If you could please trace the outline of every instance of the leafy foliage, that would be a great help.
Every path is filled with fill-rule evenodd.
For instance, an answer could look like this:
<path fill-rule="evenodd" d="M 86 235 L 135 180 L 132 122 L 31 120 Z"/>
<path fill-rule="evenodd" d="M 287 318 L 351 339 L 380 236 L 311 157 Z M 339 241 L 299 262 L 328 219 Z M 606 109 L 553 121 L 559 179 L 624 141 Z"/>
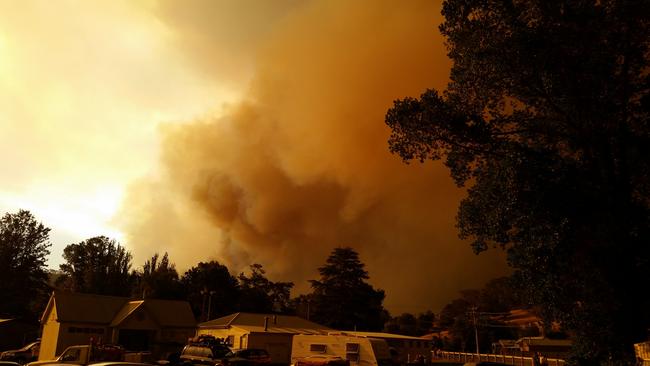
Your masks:
<path fill-rule="evenodd" d="M 527 299 L 543 304 L 545 312 L 561 320 L 577 334 L 574 362 L 589 364 L 611 360 L 629 363 L 632 343 L 643 339 L 650 324 L 650 297 L 645 289 L 650 288 L 649 171 L 650 52 L 650 7 L 647 1 L 619 1 L 445 0 L 443 7 L 444 22 L 441 26 L 453 64 L 450 83 L 443 93 L 429 89 L 418 98 L 398 99 L 385 117 L 392 130 L 389 149 L 406 160 L 443 159 L 457 185 L 469 187 L 458 211 L 458 225 L 461 237 L 471 239 L 474 250 L 480 252 L 492 246 L 500 246 L 508 251 L 509 264 L 516 269 L 515 276 L 531 290 Z"/>
<path fill-rule="evenodd" d="M 294 285 L 292 282 L 273 282 L 268 279 L 265 274 L 266 273 L 261 264 L 254 264 L 250 266 L 251 273 L 247 277 L 243 272 L 238 276 L 240 292 L 240 300 L 239 307 L 241 311 L 268 313 L 272 312 L 283 313 L 290 311 L 291 307 L 291 303 L 290 292 Z"/>
<path fill-rule="evenodd" d="M 142 295 L 142 298 L 150 298 L 176 300 L 185 299 L 185 294 L 183 288 L 179 280 L 179 277 L 174 264 L 169 261 L 168 253 L 165 253 L 161 259 L 157 253 L 144 263 L 142 272 L 136 274 L 137 279 L 136 296 Z"/>
<path fill-rule="evenodd" d="M 310 280 L 313 291 L 310 297 L 312 308 L 312 320 L 336 329 L 349 330 L 355 329 L 380 331 L 388 317 L 382 305 L 385 295 L 383 290 L 376 290 L 365 281 L 370 278 L 364 264 L 360 260 L 357 252 L 348 247 L 340 247 L 334 249 L 324 265 L 318 269 L 321 276 L 320 280 Z"/>
<path fill-rule="evenodd" d="M 421 313 L 416 316 L 410 313 L 404 313 L 398 316 L 390 318 L 384 326 L 384 331 L 395 334 L 400 334 L 410 336 L 421 336 L 431 332 L 435 319 L 435 314 L 430 311 L 425 311 L 427 312 Z"/>
<path fill-rule="evenodd" d="M 61 275 L 57 280 L 57 285 L 62 288 L 77 292 L 119 296 L 130 296 L 134 278 L 130 272 L 132 256 L 127 250 L 114 240 L 104 236 L 91 238 L 76 244 L 71 244 L 64 248 L 63 256 L 66 262 L 60 265 Z"/>
<path fill-rule="evenodd" d="M 517 339 L 524 336 L 540 336 L 539 328 L 520 330 L 522 329 L 509 328 L 500 319 L 511 310 L 520 308 L 524 305 L 519 296 L 519 290 L 512 282 L 510 278 L 504 277 L 491 280 L 480 290 L 465 290 L 460 292 L 461 296 L 451 301 L 441 310 L 438 324 L 441 328 L 449 330 L 449 338 L 444 340 L 444 347 L 451 350 L 473 352 L 476 348 L 474 325 L 476 320 L 479 342 L 479 350 L 486 352 L 491 352 L 491 344 L 501 339 Z"/>
<path fill-rule="evenodd" d="M 227 267 L 216 261 L 205 262 L 201 262 L 196 266 L 191 268 L 182 276 L 181 281 L 187 293 L 187 299 L 190 303 L 197 319 L 206 320 L 209 312 L 210 318 L 214 318 L 226 315 L 237 311 L 239 300 L 239 291 L 237 279 L 231 275 Z M 207 301 L 206 296 L 212 296 L 211 301 Z M 205 307 L 211 306 L 210 311 Z"/>
<path fill-rule="evenodd" d="M 50 229 L 39 223 L 30 212 L 25 210 L 20 210 L 16 213 L 6 213 L 0 220 L 0 269 L 2 273 L 2 280 L 0 280 L 0 291 L 3 299 L 0 303 L 0 317 L 22 317 L 33 320 L 39 315 L 41 310 L 38 306 L 42 304 L 43 298 L 47 296 L 48 286 L 48 275 L 46 267 L 46 258 L 49 254 L 49 235 Z"/>

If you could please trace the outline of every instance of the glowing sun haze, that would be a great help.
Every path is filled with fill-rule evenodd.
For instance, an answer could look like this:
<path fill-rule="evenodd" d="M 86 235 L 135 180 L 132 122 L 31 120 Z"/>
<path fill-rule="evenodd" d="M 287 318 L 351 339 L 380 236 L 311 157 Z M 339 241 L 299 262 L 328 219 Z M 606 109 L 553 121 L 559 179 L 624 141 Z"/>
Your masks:
<path fill-rule="evenodd" d="M 44 1 L 0 2 L 0 133 L 4 184 L 0 192 L 0 210 L 29 209 L 54 230 L 51 264 L 58 264 L 63 246 L 101 233 L 118 238 L 134 253 L 136 266 L 154 253 L 168 251 L 181 271 L 201 260 L 216 259 L 238 272 L 255 261 L 263 264 L 273 279 L 295 281 L 300 292 L 335 245 L 350 245 L 357 249 L 366 263 L 373 283 L 387 292 L 386 304 L 392 312 L 436 310 L 463 288 L 479 286 L 491 278 L 504 273 L 503 257 L 496 252 L 474 257 L 468 245 L 457 238 L 453 220 L 462 191 L 454 187 L 443 165 L 435 163 L 405 165 L 388 152 L 383 116 L 395 98 L 418 94 L 427 87 L 444 88 L 450 67 L 437 26 L 441 20 L 439 3 L 427 1 L 191 1 Z"/>
<path fill-rule="evenodd" d="M 250 70 L 241 59 L 250 58 L 245 47 L 221 49 L 229 57 L 231 68 L 215 69 L 209 79 L 184 48 L 173 25 L 165 22 L 166 4 L 152 1 L 63 1 L 0 1 L 0 146 L 3 183 L 0 193 L 0 209 L 4 212 L 25 208 L 31 210 L 53 230 L 50 263 L 54 266 L 60 262 L 62 248 L 69 243 L 100 234 L 123 238 L 123 232 L 112 221 L 129 182 L 144 175 L 157 173 L 159 126 L 163 123 L 177 123 L 220 110 L 222 104 L 236 100 L 250 75 Z M 235 31 L 215 23 L 213 31 L 227 33 L 236 39 Z"/>

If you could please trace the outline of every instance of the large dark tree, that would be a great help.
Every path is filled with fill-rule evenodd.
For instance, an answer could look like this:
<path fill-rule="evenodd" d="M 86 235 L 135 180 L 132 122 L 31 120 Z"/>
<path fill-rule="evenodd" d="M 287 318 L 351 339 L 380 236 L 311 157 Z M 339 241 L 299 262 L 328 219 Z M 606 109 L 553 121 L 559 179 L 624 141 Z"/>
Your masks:
<path fill-rule="evenodd" d="M 336 329 L 347 330 L 361 330 L 378 331 L 383 329 L 384 324 L 388 317 L 382 305 L 385 295 L 383 290 L 377 290 L 367 283 L 369 276 L 364 264 L 360 260 L 357 252 L 348 247 L 340 247 L 334 249 L 328 258 L 325 265 L 319 268 L 320 280 L 310 280 L 313 291 L 310 297 L 310 319 Z"/>
<path fill-rule="evenodd" d="M 136 278 L 135 295 L 144 298 L 179 300 L 185 298 L 185 293 L 174 264 L 169 261 L 168 252 L 161 257 L 157 253 L 144 263 L 143 268 L 141 272 L 136 272 Z"/>
<path fill-rule="evenodd" d="M 0 304 L 0 317 L 22 317 L 33 320 L 39 315 L 42 310 L 36 308 L 47 294 L 48 290 L 48 274 L 46 268 L 46 259 L 50 252 L 49 229 L 35 219 L 29 211 L 20 210 L 16 213 L 7 213 L 0 220 L 0 293 L 2 297 Z"/>
<path fill-rule="evenodd" d="M 386 122 L 391 128 L 390 149 L 406 160 L 444 159 L 458 185 L 467 187 L 467 196 L 461 203 L 457 217 L 461 236 L 470 240 L 478 253 L 494 245 L 507 249 L 509 264 L 516 269 L 515 276 L 529 287 L 531 301 L 543 303 L 544 309 L 577 333 L 574 361 L 588 365 L 608 360 L 630 362 L 633 342 L 645 339 L 650 321 L 650 237 L 649 233 L 650 79 L 649 75 L 650 3 L 646 0 L 559 0 L 555 1 L 511 0 L 446 0 L 443 6 L 444 23 L 439 27 L 445 38 L 453 64 L 450 83 L 444 93 L 429 89 L 419 98 L 399 99 L 387 113 Z"/>
<path fill-rule="evenodd" d="M 290 311 L 291 305 L 290 292 L 294 285 L 292 282 L 274 282 L 269 280 L 266 276 L 265 271 L 261 264 L 254 264 L 249 267 L 251 271 L 249 275 L 242 273 L 238 276 L 240 293 L 240 299 L 239 308 L 241 311 L 260 312 L 270 312 L 285 313 Z"/>
<path fill-rule="evenodd" d="M 202 262 L 191 268 L 182 276 L 181 281 L 187 293 L 187 298 L 191 305 L 195 315 L 202 321 L 208 320 L 208 314 L 210 319 L 215 318 L 235 312 L 239 301 L 239 291 L 237 279 L 231 275 L 227 267 L 216 261 L 211 261 L 206 263 Z"/>
<path fill-rule="evenodd" d="M 66 262 L 60 265 L 61 275 L 57 280 L 57 286 L 76 292 L 123 296 L 130 296 L 134 278 L 130 272 L 132 255 L 116 241 L 103 236 L 91 238 L 76 244 L 71 244 L 64 248 L 63 256 Z"/>

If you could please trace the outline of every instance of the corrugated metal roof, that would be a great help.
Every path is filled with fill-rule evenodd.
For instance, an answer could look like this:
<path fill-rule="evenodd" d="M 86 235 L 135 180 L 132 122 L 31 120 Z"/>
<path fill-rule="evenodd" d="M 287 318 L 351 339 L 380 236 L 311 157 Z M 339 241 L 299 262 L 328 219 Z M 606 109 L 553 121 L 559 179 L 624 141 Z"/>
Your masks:
<path fill-rule="evenodd" d="M 149 314 L 153 316 L 159 325 L 167 327 L 196 327 L 197 323 L 195 319 L 190 306 L 188 302 L 184 301 L 153 299 L 144 299 L 144 306 L 147 310 Z"/>
<path fill-rule="evenodd" d="M 389 333 L 377 332 L 370 332 L 348 331 L 341 331 L 340 334 L 346 334 L 350 335 L 368 337 L 372 338 L 393 339 L 416 340 L 422 341 L 423 339 L 419 337 L 408 336 Z"/>
<path fill-rule="evenodd" d="M 247 327 L 251 327 L 250 329 L 264 328 L 265 318 L 268 318 L 268 328 L 287 329 L 299 329 L 312 330 L 316 329 L 331 330 L 331 328 L 318 324 L 296 316 L 239 312 L 206 322 L 198 324 L 202 328 L 221 328 L 235 326 L 242 328 Z"/>
<path fill-rule="evenodd" d="M 75 293 L 60 291 L 55 291 L 53 296 L 59 322 L 72 322 L 95 323 L 116 326 L 122 322 L 139 307 L 144 306 L 148 314 L 152 316 L 160 326 L 171 327 L 196 327 L 196 321 L 189 305 L 186 301 L 164 300 L 155 299 L 133 300 L 124 297 L 120 297 Z"/>
<path fill-rule="evenodd" d="M 266 331 L 263 326 L 237 325 L 231 327 L 241 329 L 249 333 L 267 333 L 296 334 L 319 335 L 324 335 L 328 334 L 332 330 L 328 329 L 300 328 L 280 327 L 273 327 L 269 326 Z"/>
<path fill-rule="evenodd" d="M 517 344 L 525 343 L 529 345 L 538 346 L 560 346 L 567 347 L 572 345 L 572 341 L 568 339 L 553 339 L 538 337 L 524 337 L 516 341 Z"/>
<path fill-rule="evenodd" d="M 54 300 L 57 312 L 57 320 L 60 322 L 76 322 L 93 323 L 110 324 L 113 319 L 128 299 L 127 298 L 101 295 L 74 293 L 62 291 L 55 291 L 54 296 Z"/>

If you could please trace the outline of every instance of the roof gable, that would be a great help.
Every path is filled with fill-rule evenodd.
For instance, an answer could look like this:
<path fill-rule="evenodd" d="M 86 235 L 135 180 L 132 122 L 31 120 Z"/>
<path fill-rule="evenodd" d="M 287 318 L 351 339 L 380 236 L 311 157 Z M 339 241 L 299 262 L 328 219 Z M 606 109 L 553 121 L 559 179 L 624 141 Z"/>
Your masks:
<path fill-rule="evenodd" d="M 118 327 L 122 329 L 143 329 L 156 330 L 161 328 L 161 326 L 145 307 L 141 299 L 136 306 L 129 304 L 131 309 L 126 316 L 119 319 L 119 321 L 117 316 L 111 324 L 111 327 Z"/>
<path fill-rule="evenodd" d="M 53 295 L 54 299 L 54 303 L 57 313 L 57 320 L 60 322 L 72 322 L 89 323 L 110 324 L 113 319 L 119 311 L 128 300 L 128 298 L 90 294 L 75 293 L 60 291 L 55 291 Z"/>
<path fill-rule="evenodd" d="M 104 324 L 108 326 L 117 326 L 125 321 L 138 309 L 142 309 L 159 325 L 163 327 L 196 327 L 196 321 L 189 305 L 186 301 L 164 300 L 155 299 L 133 300 L 123 297 L 108 296 L 91 294 L 74 293 L 62 291 L 55 291 L 51 296 L 42 318 L 42 322 L 50 312 L 56 311 L 58 322 L 65 322 L 88 323 Z"/>
<path fill-rule="evenodd" d="M 142 306 L 143 300 L 137 301 L 130 301 L 124 305 L 113 319 L 110 326 L 114 327 L 120 324 L 130 316 L 136 310 Z"/>

